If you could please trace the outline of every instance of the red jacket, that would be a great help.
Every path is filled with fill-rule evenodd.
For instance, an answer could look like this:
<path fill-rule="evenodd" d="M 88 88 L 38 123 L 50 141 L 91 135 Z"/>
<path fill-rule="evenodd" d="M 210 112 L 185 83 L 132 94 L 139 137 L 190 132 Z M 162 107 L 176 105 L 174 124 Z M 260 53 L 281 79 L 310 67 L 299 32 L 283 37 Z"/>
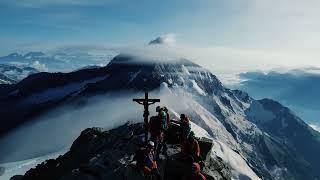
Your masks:
<path fill-rule="evenodd" d="M 169 128 L 170 126 L 170 122 L 171 124 L 169 112 L 166 112 L 167 118 L 167 124 Z"/>
<path fill-rule="evenodd" d="M 146 148 L 139 148 L 136 153 L 135 158 L 137 162 L 137 167 L 142 169 L 144 172 L 144 173 L 149 174 L 153 171 L 151 170 L 157 168 L 157 164 L 153 157 L 154 155 L 154 151 L 148 152 Z"/>
<path fill-rule="evenodd" d="M 192 164 L 196 166 L 196 170 L 197 171 L 193 172 L 191 180 L 206 180 L 206 177 L 205 176 L 201 174 L 200 169 L 200 165 L 198 163 L 194 163 Z"/>
<path fill-rule="evenodd" d="M 182 154 L 185 155 L 195 155 L 199 157 L 200 155 L 200 148 L 198 143 L 196 139 L 193 139 L 195 140 L 191 143 L 187 140 L 183 142 L 182 147 Z"/>
<path fill-rule="evenodd" d="M 152 166 L 150 167 L 146 165 L 143 167 L 143 171 L 147 174 L 150 174 L 151 173 L 153 169 L 157 169 L 157 165 L 156 161 L 153 161 L 152 164 Z"/>
<path fill-rule="evenodd" d="M 161 133 L 160 129 L 161 123 L 158 117 L 156 116 L 152 116 L 150 119 L 150 121 L 148 125 L 149 125 L 149 129 L 151 136 L 155 137 L 159 137 Z"/>

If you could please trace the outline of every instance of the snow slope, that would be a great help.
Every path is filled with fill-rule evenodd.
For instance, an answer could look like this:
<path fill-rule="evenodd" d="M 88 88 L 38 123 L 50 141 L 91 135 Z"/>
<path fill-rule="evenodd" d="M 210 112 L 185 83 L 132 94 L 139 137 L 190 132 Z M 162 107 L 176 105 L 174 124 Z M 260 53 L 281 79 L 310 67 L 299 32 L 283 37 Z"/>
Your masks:
<path fill-rule="evenodd" d="M 211 156 L 217 156 L 219 157 L 231 168 L 233 177 L 231 177 L 235 180 L 248 180 L 248 178 L 251 178 L 251 180 L 260 180 L 260 179 L 252 170 L 248 165 L 244 159 L 237 153 L 228 147 L 227 145 L 220 141 L 212 138 L 208 133 L 208 132 L 199 126 L 192 122 L 191 125 L 192 129 L 198 137 L 205 137 L 213 139 L 213 146 Z"/>
<path fill-rule="evenodd" d="M 66 150 L 61 150 L 61 151 L 43 156 L 42 156 L 35 158 L 21 161 L 13 162 L 8 163 L 0 164 L 0 167 L 4 167 L 5 169 L 5 171 L 3 175 L 1 176 L 0 177 L 1 180 L 8 180 L 13 176 L 19 174 L 23 174 L 30 169 L 35 167 L 36 165 L 41 163 L 48 159 L 51 159 L 56 158 L 60 155 L 61 155 L 68 151 Z"/>
<path fill-rule="evenodd" d="M 39 104 L 54 100 L 55 101 L 59 100 L 71 94 L 78 92 L 88 84 L 91 83 L 95 83 L 99 81 L 105 80 L 108 77 L 106 76 L 102 77 L 98 77 L 91 79 L 90 79 L 83 81 L 71 83 L 63 86 L 62 87 L 50 88 L 42 92 L 36 93 L 31 95 L 27 97 L 23 100 L 21 102 L 22 105 L 26 105 L 26 104 L 30 105 L 35 104 Z"/>
<path fill-rule="evenodd" d="M 252 170 L 248 165 L 244 159 L 237 153 L 231 149 L 225 144 L 222 142 L 218 141 L 214 141 L 212 156 L 217 156 L 223 159 L 231 168 L 233 176 L 233 179 L 246 180 L 250 179 L 253 180 L 260 180 L 260 179 Z"/>

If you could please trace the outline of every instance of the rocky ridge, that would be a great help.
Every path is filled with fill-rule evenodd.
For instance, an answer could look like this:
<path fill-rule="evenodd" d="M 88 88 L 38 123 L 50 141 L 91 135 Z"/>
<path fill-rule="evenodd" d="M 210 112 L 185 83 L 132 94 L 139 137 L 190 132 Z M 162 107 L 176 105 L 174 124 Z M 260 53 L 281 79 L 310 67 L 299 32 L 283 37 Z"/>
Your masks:
<path fill-rule="evenodd" d="M 73 143 L 69 151 L 56 159 L 47 160 L 41 164 L 34 168 L 29 170 L 25 175 L 12 177 L 11 180 L 44 180 L 68 180 L 72 179 L 83 180 L 114 179 L 125 179 L 129 180 L 138 179 L 144 179 L 135 168 L 133 158 L 134 154 L 141 142 L 141 138 L 143 135 L 143 123 L 133 124 L 128 123 L 113 130 L 105 131 L 100 128 L 89 128 L 81 132 L 81 134 Z M 204 165 L 203 172 L 208 179 L 231 180 L 231 171 L 221 158 L 211 155 L 212 147 L 212 140 L 204 137 L 198 140 L 201 148 L 201 156 L 204 157 Z M 186 173 L 174 165 L 178 158 L 180 150 L 180 146 L 176 142 L 176 136 L 171 136 L 168 148 L 168 157 L 162 156 L 158 164 L 161 175 L 166 179 L 176 179 Z M 171 132 L 177 132 L 173 125 Z"/>

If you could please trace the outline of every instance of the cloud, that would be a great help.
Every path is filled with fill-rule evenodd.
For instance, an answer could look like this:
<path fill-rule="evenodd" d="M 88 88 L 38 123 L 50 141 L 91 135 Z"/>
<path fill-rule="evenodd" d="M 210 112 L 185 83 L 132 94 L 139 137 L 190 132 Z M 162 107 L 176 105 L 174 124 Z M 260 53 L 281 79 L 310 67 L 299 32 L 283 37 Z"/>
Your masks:
<path fill-rule="evenodd" d="M 67 6 L 88 6 L 97 5 L 105 3 L 105 1 L 104 0 L 104 2 L 97 0 L 20 0 L 16 1 L 4 1 L 1 3 L 7 4 L 13 6 L 28 8 L 37 8 L 53 6 L 58 6 L 62 5 Z M 114 0 L 108 0 L 106 2 L 110 2 Z"/>
<path fill-rule="evenodd" d="M 235 87 L 245 91 L 255 98 L 271 98 L 279 101 L 292 109 L 300 116 L 305 120 L 309 122 L 320 122 L 320 103 L 318 99 L 320 90 L 320 79 L 319 68 L 315 67 L 315 68 L 310 67 L 303 69 L 296 69 L 285 72 L 279 72 L 275 71 L 267 72 L 248 72 L 239 74 L 242 81 L 239 85 Z"/>
<path fill-rule="evenodd" d="M 47 72 L 48 70 L 48 69 L 45 64 L 42 64 L 38 61 L 34 61 L 32 65 L 30 66 L 40 71 L 41 72 Z"/>
<path fill-rule="evenodd" d="M 320 126 L 315 125 L 313 124 L 309 124 L 309 126 L 313 128 L 315 130 L 319 132 L 320 132 Z"/>
<path fill-rule="evenodd" d="M 66 105 L 50 111 L 44 115 L 25 124 L 12 131 L 5 136 L 0 138 L 0 144 L 5 146 L 0 149 L 0 163 L 16 161 L 37 157 L 61 150 L 70 147 L 72 142 L 77 138 L 82 130 L 92 127 L 100 127 L 108 129 L 112 129 L 129 121 L 136 122 L 142 122 L 143 120 L 142 115 L 143 107 L 136 104 L 132 101 L 132 98 L 141 96 L 143 95 L 129 92 L 118 92 L 116 93 L 109 93 L 103 96 L 98 96 L 90 98 L 85 98 L 81 100 L 78 105 Z"/>
<path fill-rule="evenodd" d="M 155 39 L 150 41 L 149 44 L 150 45 L 167 45 L 171 46 L 176 44 L 176 34 L 175 34 L 169 33 L 171 34 L 166 34 L 158 37 Z"/>
<path fill-rule="evenodd" d="M 89 44 L 83 45 L 67 44 L 65 45 L 61 45 L 53 48 L 49 50 L 48 51 L 49 54 L 58 54 L 62 53 L 71 54 L 87 54 L 90 52 L 104 52 L 104 53 L 108 52 L 112 52 L 117 53 L 115 49 L 116 48 L 112 48 L 101 45 L 97 45 Z"/>
<path fill-rule="evenodd" d="M 146 46 L 137 45 L 133 46 L 132 45 L 126 46 L 109 48 L 118 52 L 138 55 L 146 57 L 152 57 L 159 60 L 167 60 L 179 58 L 186 58 L 198 64 L 211 71 L 225 84 L 230 87 L 238 84 L 241 80 L 238 73 L 253 71 L 270 71 L 275 69 L 284 71 L 285 70 L 306 67 L 314 67 L 308 71 L 318 71 L 314 68 L 320 67 L 320 61 L 316 61 L 318 57 L 312 54 L 303 54 L 291 52 L 283 52 L 270 50 L 254 49 L 218 46 L 202 46 L 174 43 L 167 43 L 170 42 L 176 42 L 173 34 L 161 36 L 153 40 Z M 169 46 L 166 44 L 172 44 Z"/>

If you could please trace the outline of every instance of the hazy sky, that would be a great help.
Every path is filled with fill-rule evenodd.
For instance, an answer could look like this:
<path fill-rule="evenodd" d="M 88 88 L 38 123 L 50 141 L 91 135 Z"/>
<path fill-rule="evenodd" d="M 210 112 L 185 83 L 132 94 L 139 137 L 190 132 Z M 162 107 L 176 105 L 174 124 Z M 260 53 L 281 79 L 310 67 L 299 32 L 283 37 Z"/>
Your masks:
<path fill-rule="evenodd" d="M 320 36 L 320 0 L 160 0 L 36 0 L 0 0 L 0 56 L 23 49 L 41 50 L 66 45 L 76 45 L 121 46 L 141 46 L 160 35 L 169 34 L 173 40 L 169 42 L 197 58 L 204 58 L 206 63 L 217 67 L 229 60 L 228 65 L 236 64 L 240 66 L 250 67 L 305 66 L 320 66 L 319 56 Z"/>

